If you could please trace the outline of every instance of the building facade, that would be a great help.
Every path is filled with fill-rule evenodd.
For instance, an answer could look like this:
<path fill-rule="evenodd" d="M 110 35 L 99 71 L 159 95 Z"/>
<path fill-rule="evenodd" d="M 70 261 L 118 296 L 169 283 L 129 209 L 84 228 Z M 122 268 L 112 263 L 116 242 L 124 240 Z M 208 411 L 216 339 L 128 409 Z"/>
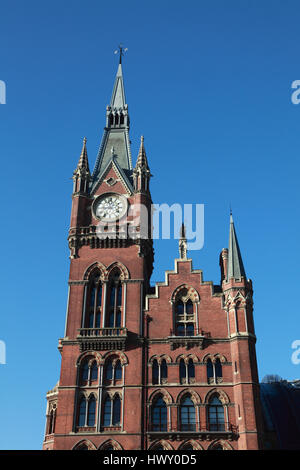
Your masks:
<path fill-rule="evenodd" d="M 221 285 L 204 281 L 202 271 L 194 269 L 188 256 L 184 225 L 179 239 L 179 254 L 174 261 L 174 269 L 166 272 L 164 281 L 152 287 L 150 283 L 154 258 L 151 236 L 152 221 L 151 216 L 150 170 L 142 137 L 136 165 L 132 166 L 129 135 L 129 118 L 124 89 L 121 57 L 110 103 L 106 110 L 106 124 L 94 171 L 90 172 L 85 139 L 74 177 L 70 228 L 68 238 L 71 258 L 67 315 L 64 337 L 59 340 L 61 367 L 59 382 L 47 395 L 47 414 L 44 449 L 112 449 L 116 450 L 163 449 L 227 450 L 234 449 L 259 449 L 261 445 L 261 417 L 255 345 L 251 280 L 246 277 L 232 216 L 230 220 L 229 246 L 220 253 Z"/>

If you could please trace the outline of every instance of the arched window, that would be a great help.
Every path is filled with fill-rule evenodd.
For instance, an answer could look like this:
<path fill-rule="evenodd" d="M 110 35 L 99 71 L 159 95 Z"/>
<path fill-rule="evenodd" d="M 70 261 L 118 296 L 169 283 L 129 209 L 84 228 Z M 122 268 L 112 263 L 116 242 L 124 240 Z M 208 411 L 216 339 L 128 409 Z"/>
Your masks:
<path fill-rule="evenodd" d="M 163 359 L 161 363 L 161 383 L 165 383 L 167 382 L 168 374 L 167 363 L 165 359 Z"/>
<path fill-rule="evenodd" d="M 215 364 L 215 374 L 217 379 L 220 378 L 222 378 L 222 366 L 221 362 L 219 358 L 217 358 Z"/>
<path fill-rule="evenodd" d="M 100 328 L 101 318 L 102 296 L 102 284 L 100 278 L 100 273 L 96 271 L 90 280 L 87 291 L 86 304 L 85 328 Z"/>
<path fill-rule="evenodd" d="M 177 294 L 177 299 L 175 303 L 175 334 L 178 336 L 195 336 L 195 320 L 194 305 L 190 298 L 187 297 L 188 293 L 187 289 L 183 289 Z"/>
<path fill-rule="evenodd" d="M 121 321 L 122 299 L 122 285 L 120 281 L 120 273 L 118 270 L 114 270 L 111 274 L 109 279 L 108 288 L 106 322 L 106 327 L 112 328 L 121 326 Z"/>
<path fill-rule="evenodd" d="M 179 368 L 180 379 L 180 383 L 195 383 L 195 368 L 194 364 L 193 359 L 190 358 L 187 362 L 182 359 L 180 359 Z"/>
<path fill-rule="evenodd" d="M 98 377 L 98 368 L 97 363 L 95 360 L 92 364 L 91 368 L 90 377 L 91 377 L 91 381 L 96 381 Z"/>
<path fill-rule="evenodd" d="M 95 426 L 96 408 L 96 400 L 94 396 L 92 396 L 88 401 L 88 406 L 87 421 L 87 425 L 90 426 Z"/>
<path fill-rule="evenodd" d="M 88 360 L 87 360 L 83 363 L 81 371 L 81 379 L 83 382 L 87 382 L 89 377 L 89 369 Z"/>
<path fill-rule="evenodd" d="M 53 434 L 55 432 L 55 428 L 56 412 L 56 408 L 52 408 L 51 412 L 50 413 L 48 424 L 48 434 Z M 56 406 L 55 404 L 54 406 Z"/>
<path fill-rule="evenodd" d="M 207 361 L 207 380 L 209 384 L 213 379 L 214 377 L 214 374 L 213 365 L 211 360 L 210 357 Z"/>
<path fill-rule="evenodd" d="M 116 395 L 112 400 L 109 395 L 107 395 L 104 401 L 103 412 L 103 426 L 106 427 L 116 426 L 120 426 L 121 416 L 121 401 L 119 395 Z"/>
<path fill-rule="evenodd" d="M 106 361 L 104 369 L 104 377 L 105 381 L 111 383 L 109 384 L 113 385 L 118 381 L 122 380 L 122 368 L 120 360 L 114 357 L 112 359 L 111 357 Z"/>
<path fill-rule="evenodd" d="M 156 359 L 154 359 L 152 367 L 152 384 L 158 384 L 159 382 L 159 368 L 158 363 Z"/>
<path fill-rule="evenodd" d="M 165 359 L 162 360 L 160 364 L 158 363 L 157 359 L 153 359 L 152 370 L 152 383 L 153 385 L 157 384 L 161 385 L 162 384 L 167 383 L 168 371 L 167 367 L 167 363 Z"/>
<path fill-rule="evenodd" d="M 151 423 L 152 431 L 167 431 L 167 409 L 166 404 L 163 399 L 162 396 L 161 396 L 154 400 L 151 411 Z"/>
<path fill-rule="evenodd" d="M 179 369 L 180 377 L 180 383 L 186 383 L 186 374 L 187 376 L 186 369 L 186 365 L 184 361 L 184 359 L 180 359 Z"/>
<path fill-rule="evenodd" d="M 207 361 L 207 379 L 208 383 L 220 383 L 222 380 L 222 366 L 221 362 L 219 358 L 218 357 L 214 363 L 213 363 L 210 358 Z"/>
<path fill-rule="evenodd" d="M 224 410 L 224 408 L 218 396 L 214 395 L 210 398 L 208 408 L 208 429 L 211 431 L 224 431 L 225 429 Z"/>
<path fill-rule="evenodd" d="M 194 404 L 191 399 L 190 396 L 186 396 L 181 400 L 179 411 L 180 409 L 180 427 L 181 431 L 195 431 L 196 429 L 196 420 L 195 409 Z"/>
<path fill-rule="evenodd" d="M 124 116 L 122 112 L 120 115 L 120 125 L 123 125 L 124 123 Z"/>
<path fill-rule="evenodd" d="M 98 375 L 98 366 L 96 361 L 91 362 L 91 358 L 86 358 L 82 364 L 81 366 L 80 373 L 80 384 L 85 385 L 91 385 L 91 383 L 97 381 Z"/>
<path fill-rule="evenodd" d="M 118 395 L 114 398 L 113 403 L 113 408 L 112 425 L 114 426 L 118 426 L 120 425 L 121 409 L 121 401 L 119 396 Z"/>
<path fill-rule="evenodd" d="M 78 426 L 85 426 L 86 420 L 86 398 L 84 397 L 83 396 L 80 400 L 79 404 L 78 421 Z"/>

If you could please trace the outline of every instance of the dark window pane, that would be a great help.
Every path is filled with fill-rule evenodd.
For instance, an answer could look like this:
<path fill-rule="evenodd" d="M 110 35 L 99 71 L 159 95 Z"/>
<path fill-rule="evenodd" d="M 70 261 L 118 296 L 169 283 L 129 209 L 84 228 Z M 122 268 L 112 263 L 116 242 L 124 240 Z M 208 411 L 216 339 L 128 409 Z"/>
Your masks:
<path fill-rule="evenodd" d="M 194 378 L 195 376 L 195 369 L 194 364 L 192 359 L 189 359 L 188 366 L 188 374 L 189 378 Z"/>
<path fill-rule="evenodd" d="M 115 368 L 115 379 L 118 380 L 122 379 L 122 368 L 120 362 L 121 361 L 118 361 Z"/>
<path fill-rule="evenodd" d="M 183 314 L 184 312 L 184 305 L 182 301 L 181 300 L 177 302 L 175 308 L 176 314 Z"/>
<path fill-rule="evenodd" d="M 194 336 L 194 324 L 187 324 L 186 331 L 186 335 L 189 336 Z"/>
<path fill-rule="evenodd" d="M 193 314 L 193 304 L 191 300 L 187 300 L 189 301 L 186 304 L 186 313 L 189 314 Z"/>
<path fill-rule="evenodd" d="M 95 419 L 96 405 L 96 401 L 94 397 L 93 397 L 89 400 L 88 407 L 88 426 L 94 426 L 95 424 Z"/>
<path fill-rule="evenodd" d="M 221 378 L 222 376 L 222 367 L 220 359 L 219 358 L 216 360 L 215 367 L 216 377 L 217 377 Z"/>
<path fill-rule="evenodd" d="M 96 328 L 100 328 L 100 324 L 101 314 L 99 310 L 96 315 Z"/>
<path fill-rule="evenodd" d="M 97 298 L 97 305 L 98 307 L 101 306 L 102 300 L 102 285 L 99 285 L 98 289 Z"/>
<path fill-rule="evenodd" d="M 207 377 L 208 379 L 213 378 L 214 374 L 213 373 L 213 367 L 211 359 L 208 359 L 207 364 Z"/>
<path fill-rule="evenodd" d="M 114 307 L 112 306 L 114 306 L 115 296 L 115 290 L 116 290 L 114 286 L 111 287 L 110 298 L 110 306 Z"/>
<path fill-rule="evenodd" d="M 106 373 L 105 378 L 108 380 L 112 380 L 113 370 L 112 363 L 113 362 L 109 361 L 106 367 Z"/>
<path fill-rule="evenodd" d="M 163 379 L 167 379 L 167 365 L 166 360 L 162 360 L 161 367 L 161 378 Z"/>
<path fill-rule="evenodd" d="M 82 398 L 80 402 L 79 409 L 79 413 L 78 426 L 84 426 L 85 424 L 86 406 L 86 402 L 85 398 Z"/>
<path fill-rule="evenodd" d="M 158 383 L 159 371 L 158 363 L 156 359 L 153 361 L 152 372 L 152 382 L 153 384 L 157 384 Z"/>
<path fill-rule="evenodd" d="M 117 310 L 116 317 L 116 322 L 115 326 L 118 327 L 122 326 L 121 325 L 121 311 L 119 310 Z"/>
<path fill-rule="evenodd" d="M 87 327 L 92 328 L 94 327 L 94 312 L 92 312 L 94 311 L 90 312 L 89 317 L 89 326 Z"/>
<path fill-rule="evenodd" d="M 184 324 L 178 324 L 177 327 L 177 336 L 185 336 L 185 331 Z"/>
<path fill-rule="evenodd" d="M 122 304 L 122 288 L 120 284 L 119 285 L 117 289 L 117 304 L 120 308 Z"/>
<path fill-rule="evenodd" d="M 82 379 L 83 381 L 87 381 L 88 379 L 88 373 L 89 371 L 88 364 L 89 363 L 85 362 L 82 367 Z"/>
<path fill-rule="evenodd" d="M 97 364 L 95 361 L 92 365 L 91 370 L 91 380 L 97 380 L 98 374 L 98 369 Z"/>
<path fill-rule="evenodd" d="M 121 405 L 121 401 L 119 397 L 117 397 L 114 399 L 113 406 L 113 420 L 112 424 L 115 425 L 119 425 L 120 423 L 120 417 Z"/>
<path fill-rule="evenodd" d="M 180 379 L 186 378 L 186 367 L 183 359 L 181 359 L 180 362 Z"/>
<path fill-rule="evenodd" d="M 104 408 L 103 425 L 106 426 L 110 426 L 111 424 L 111 401 L 109 397 L 107 397 L 104 404 Z"/>

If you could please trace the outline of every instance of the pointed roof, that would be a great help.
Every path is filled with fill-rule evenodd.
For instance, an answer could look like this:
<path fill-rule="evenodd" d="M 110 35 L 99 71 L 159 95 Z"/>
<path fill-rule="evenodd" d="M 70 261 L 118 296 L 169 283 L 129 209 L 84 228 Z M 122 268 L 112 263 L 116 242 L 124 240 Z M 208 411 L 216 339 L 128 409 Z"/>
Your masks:
<path fill-rule="evenodd" d="M 94 191 L 106 168 L 112 160 L 117 163 L 121 169 L 128 186 L 132 186 L 132 165 L 129 135 L 129 126 L 128 107 L 126 103 L 123 78 L 122 67 L 120 62 L 117 70 L 110 104 L 107 108 L 107 123 L 104 132 L 93 172 L 91 186 L 91 191 Z M 112 116 L 118 116 L 118 121 L 114 120 Z"/>
<path fill-rule="evenodd" d="M 85 136 L 83 140 L 83 145 L 79 160 L 76 170 L 84 170 L 88 173 L 90 172 L 89 167 L 86 145 L 87 140 Z"/>
<path fill-rule="evenodd" d="M 144 136 L 141 136 L 141 142 L 137 160 L 136 167 L 137 168 L 143 168 L 149 171 L 149 168 L 146 153 L 144 145 Z"/>
<path fill-rule="evenodd" d="M 179 253 L 180 259 L 182 259 L 186 260 L 187 258 L 187 246 L 186 231 L 184 223 L 182 223 L 180 230 L 179 249 Z"/>
<path fill-rule="evenodd" d="M 122 68 L 121 62 L 118 67 L 118 68 L 114 84 L 112 95 L 110 104 L 111 108 L 121 108 L 125 107 L 126 103 L 124 86 Z"/>
<path fill-rule="evenodd" d="M 227 276 L 227 280 L 232 279 L 230 278 L 239 279 L 242 277 L 246 278 L 246 275 L 242 259 L 238 242 L 236 234 L 233 220 L 232 213 L 230 215 L 230 221 L 229 244 L 228 255 Z"/>

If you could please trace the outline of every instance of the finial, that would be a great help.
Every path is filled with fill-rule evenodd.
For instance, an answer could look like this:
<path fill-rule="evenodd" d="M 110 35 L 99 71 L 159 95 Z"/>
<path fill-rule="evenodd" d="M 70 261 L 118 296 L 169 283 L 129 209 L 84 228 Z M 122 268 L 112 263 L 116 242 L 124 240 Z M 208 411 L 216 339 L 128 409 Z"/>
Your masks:
<path fill-rule="evenodd" d="M 180 229 L 179 249 L 179 251 L 180 259 L 187 259 L 187 243 L 185 231 L 185 226 L 183 222 Z"/>
<path fill-rule="evenodd" d="M 123 48 L 123 46 L 121 43 L 118 47 L 119 51 L 118 50 L 115 50 L 114 53 L 117 54 L 119 52 L 119 64 L 123 63 L 122 62 L 122 56 L 123 56 L 126 51 L 127 53 L 128 48 Z"/>
<path fill-rule="evenodd" d="M 141 138 L 141 142 L 143 145 L 144 141 L 144 136 L 142 134 Z"/>
<path fill-rule="evenodd" d="M 84 146 L 86 144 L 87 140 L 87 138 L 85 136 L 83 139 Z"/>

